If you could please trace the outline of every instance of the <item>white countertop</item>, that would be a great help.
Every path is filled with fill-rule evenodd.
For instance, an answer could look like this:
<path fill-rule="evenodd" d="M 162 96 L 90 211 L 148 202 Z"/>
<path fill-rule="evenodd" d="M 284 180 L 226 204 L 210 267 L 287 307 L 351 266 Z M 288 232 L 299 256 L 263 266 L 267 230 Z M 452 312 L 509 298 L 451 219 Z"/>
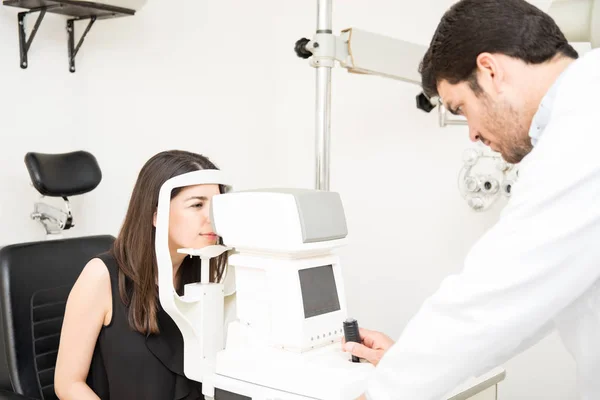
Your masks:
<path fill-rule="evenodd" d="M 499 367 L 479 377 L 474 377 L 468 380 L 463 384 L 458 387 L 445 397 L 446 400 L 464 400 L 469 398 L 480 392 L 481 392 L 491 387 L 504 380 L 506 373 L 505 369 Z"/>

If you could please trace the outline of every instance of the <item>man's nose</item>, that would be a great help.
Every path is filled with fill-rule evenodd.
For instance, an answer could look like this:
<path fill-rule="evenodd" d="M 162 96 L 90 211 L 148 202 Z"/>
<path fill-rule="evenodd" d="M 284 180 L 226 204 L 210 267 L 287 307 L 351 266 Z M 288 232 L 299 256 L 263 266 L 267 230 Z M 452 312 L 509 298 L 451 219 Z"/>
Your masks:
<path fill-rule="evenodd" d="M 481 138 L 477 130 L 471 127 L 469 127 L 469 136 L 471 141 L 476 142 L 480 140 Z"/>

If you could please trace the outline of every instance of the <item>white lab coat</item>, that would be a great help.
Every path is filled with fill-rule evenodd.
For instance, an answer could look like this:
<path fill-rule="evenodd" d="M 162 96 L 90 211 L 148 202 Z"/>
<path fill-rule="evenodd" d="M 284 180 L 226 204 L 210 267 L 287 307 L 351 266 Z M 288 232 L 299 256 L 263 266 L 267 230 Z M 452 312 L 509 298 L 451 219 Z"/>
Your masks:
<path fill-rule="evenodd" d="M 600 400 L 600 101 L 600 49 L 595 49 L 572 63 L 544 98 L 530 129 L 535 148 L 521 163 L 518 183 L 514 186 L 511 199 L 503 211 L 499 221 L 477 242 L 468 255 L 462 272 L 444 280 L 437 292 L 427 300 L 408 325 L 397 342 L 382 359 L 368 385 L 367 399 L 438 400 L 469 378 L 483 374 L 507 361 L 556 329 L 577 363 L 579 397 L 584 400 Z"/>

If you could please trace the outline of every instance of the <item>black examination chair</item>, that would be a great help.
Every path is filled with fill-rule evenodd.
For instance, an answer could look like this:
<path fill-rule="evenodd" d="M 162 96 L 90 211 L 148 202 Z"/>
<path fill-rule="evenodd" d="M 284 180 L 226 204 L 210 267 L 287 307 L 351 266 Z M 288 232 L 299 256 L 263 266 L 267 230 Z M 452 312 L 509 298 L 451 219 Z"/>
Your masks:
<path fill-rule="evenodd" d="M 24 158 L 34 187 L 42 196 L 62 198 L 66 206 L 64 210 L 40 202 L 36 204 L 32 218 L 41 222 L 46 229 L 47 240 L 9 245 L 0 249 L 0 400 L 57 399 L 54 390 L 54 370 L 66 301 L 71 288 L 85 265 L 91 258 L 109 249 L 115 239 L 110 235 L 69 238 L 63 239 L 59 234 L 75 225 L 68 204 L 68 197 L 89 192 L 97 187 L 103 177 L 94 155 L 81 151 L 66 154 L 51 154 L 29 153 Z"/>

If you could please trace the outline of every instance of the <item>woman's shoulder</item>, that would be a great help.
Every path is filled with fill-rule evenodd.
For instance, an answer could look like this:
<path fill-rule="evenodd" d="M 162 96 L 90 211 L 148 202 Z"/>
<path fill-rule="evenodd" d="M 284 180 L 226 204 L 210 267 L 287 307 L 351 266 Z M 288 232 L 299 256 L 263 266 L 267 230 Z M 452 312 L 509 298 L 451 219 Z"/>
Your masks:
<path fill-rule="evenodd" d="M 112 296 L 111 279 L 109 271 L 106 265 L 102 259 L 96 257 L 92 259 L 85 265 L 70 292 L 67 304 L 67 308 L 77 315 L 81 315 L 86 314 L 102 316 L 104 324 L 111 309 L 111 300 Z"/>
<path fill-rule="evenodd" d="M 93 270 L 97 270 L 96 272 L 100 274 L 107 273 L 110 278 L 116 279 L 119 270 L 116 258 L 110 251 L 108 251 L 97 255 L 89 261 L 85 268 L 89 268 Z"/>
<path fill-rule="evenodd" d="M 99 287 L 110 287 L 110 272 L 106 262 L 100 257 L 95 257 L 88 262 L 84 267 L 78 279 L 79 286 L 93 287 L 97 289 Z"/>

